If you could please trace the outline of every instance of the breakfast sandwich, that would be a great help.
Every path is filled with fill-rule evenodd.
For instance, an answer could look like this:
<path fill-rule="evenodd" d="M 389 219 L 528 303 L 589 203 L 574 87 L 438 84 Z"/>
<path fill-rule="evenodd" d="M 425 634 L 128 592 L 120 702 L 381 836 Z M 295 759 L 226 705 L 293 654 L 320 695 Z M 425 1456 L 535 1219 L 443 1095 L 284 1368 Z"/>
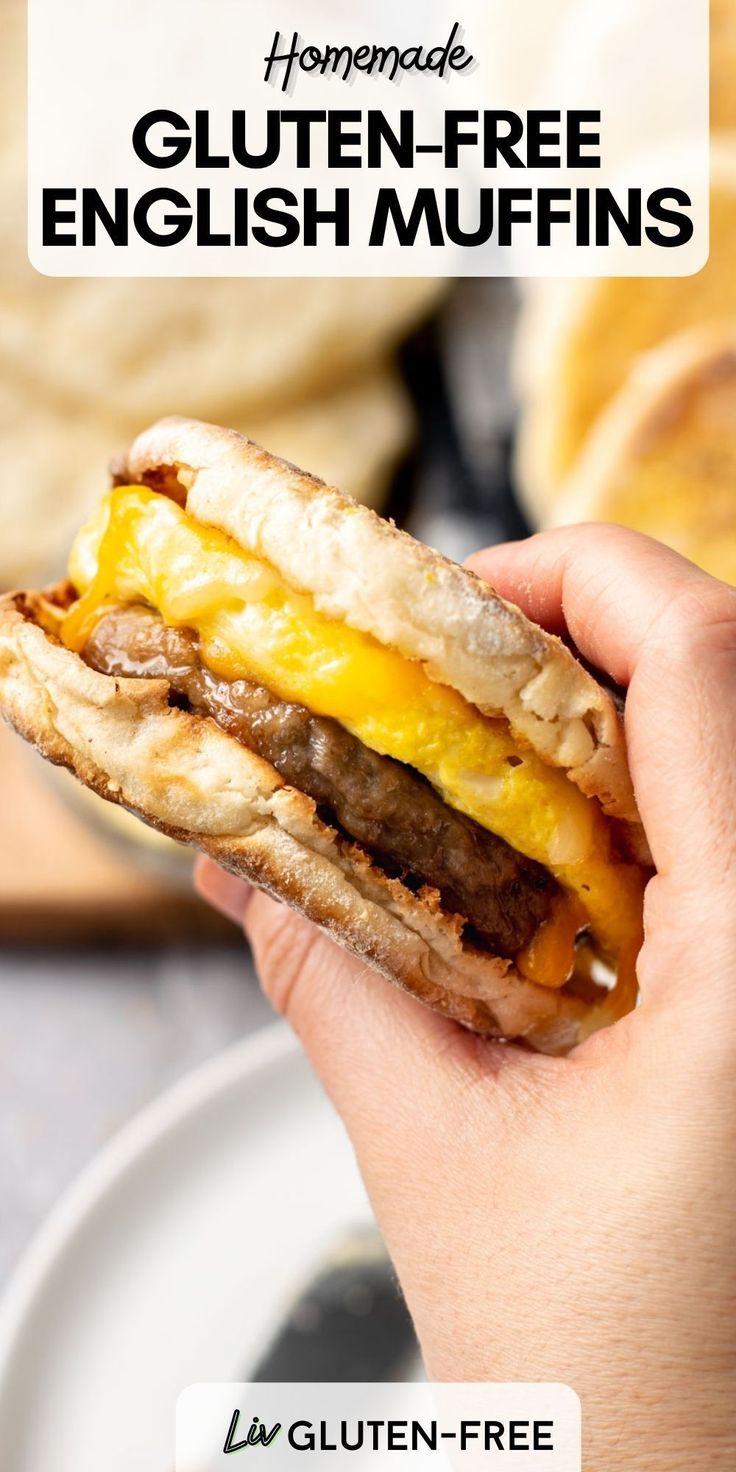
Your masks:
<path fill-rule="evenodd" d="M 648 856 L 627 766 L 622 724 L 616 702 L 561 641 L 538 628 L 476 576 L 420 544 L 371 511 L 228 429 L 171 418 L 144 432 L 114 469 L 114 483 L 73 543 L 67 580 L 51 589 L 8 594 L 0 603 L 0 705 L 7 719 L 51 761 L 69 767 L 88 787 L 294 906 L 349 949 L 431 1006 L 478 1032 L 560 1053 L 634 1006 Z"/>

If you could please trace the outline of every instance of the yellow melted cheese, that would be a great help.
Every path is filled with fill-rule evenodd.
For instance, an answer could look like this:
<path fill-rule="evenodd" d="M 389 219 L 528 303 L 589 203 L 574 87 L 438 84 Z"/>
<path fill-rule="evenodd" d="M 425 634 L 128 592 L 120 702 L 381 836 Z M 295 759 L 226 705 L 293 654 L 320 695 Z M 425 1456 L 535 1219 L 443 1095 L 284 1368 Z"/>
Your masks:
<path fill-rule="evenodd" d="M 509 842 L 518 851 L 545 865 L 579 902 L 604 953 L 611 956 L 638 947 L 643 877 L 639 869 L 612 861 L 609 827 L 596 802 L 587 799 L 563 773 L 517 745 L 505 721 L 487 719 L 457 692 L 431 679 L 422 666 L 360 631 L 318 612 L 311 597 L 292 590 L 277 572 L 214 529 L 199 525 L 167 497 L 137 486 L 114 489 L 78 537 L 70 559 L 70 577 L 81 596 L 61 626 L 63 643 L 80 653 L 107 603 L 143 601 L 157 609 L 167 624 L 196 630 L 204 661 L 222 678 L 253 678 L 283 698 L 335 719 L 369 747 L 418 769 L 450 805 Z M 542 957 L 555 948 L 556 925 L 547 924 L 529 955 L 527 973 L 542 981 L 549 972 Z M 561 983 L 570 967 L 556 967 L 555 985 Z"/>

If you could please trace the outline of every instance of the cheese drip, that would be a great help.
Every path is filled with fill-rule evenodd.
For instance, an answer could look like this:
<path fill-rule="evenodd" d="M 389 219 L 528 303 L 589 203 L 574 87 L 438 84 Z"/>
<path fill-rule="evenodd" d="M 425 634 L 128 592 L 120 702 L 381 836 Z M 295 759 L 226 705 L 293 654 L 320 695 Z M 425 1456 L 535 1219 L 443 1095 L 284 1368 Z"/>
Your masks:
<path fill-rule="evenodd" d="M 167 624 L 196 630 L 203 660 L 215 673 L 229 680 L 249 677 L 283 698 L 335 719 L 373 750 L 409 765 L 424 775 L 447 803 L 501 837 L 521 853 L 545 865 L 575 900 L 576 929 L 588 923 L 605 955 L 636 951 L 640 938 L 643 876 L 639 868 L 614 861 L 608 824 L 597 803 L 586 798 L 565 775 L 516 743 L 506 722 L 485 717 L 454 690 L 431 679 L 420 662 L 412 662 L 367 634 L 318 612 L 311 597 L 290 589 L 279 573 L 215 529 L 198 523 L 168 497 L 141 487 L 120 487 L 111 492 L 77 538 L 70 558 L 70 577 L 81 596 L 67 614 L 60 633 L 66 647 L 81 652 L 103 611 L 112 603 L 144 601 L 156 609 Z M 535 954 L 559 952 L 552 931 L 565 930 L 569 965 L 550 969 L 529 957 L 535 980 L 562 984 L 571 967 L 573 939 L 568 914 L 564 923 L 547 922 L 548 940 Z"/>

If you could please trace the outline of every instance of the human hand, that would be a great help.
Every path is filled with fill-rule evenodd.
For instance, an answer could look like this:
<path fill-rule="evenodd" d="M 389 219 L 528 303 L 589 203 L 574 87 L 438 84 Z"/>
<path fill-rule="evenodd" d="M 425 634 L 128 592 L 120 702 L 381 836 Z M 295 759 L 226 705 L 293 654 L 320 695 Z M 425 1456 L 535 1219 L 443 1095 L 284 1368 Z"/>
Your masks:
<path fill-rule="evenodd" d="M 732 1467 L 736 1285 L 736 1171 L 736 1031 L 731 1016 L 736 990 L 736 593 L 657 544 L 618 528 L 567 528 L 478 554 L 472 566 L 553 633 L 568 633 L 583 656 L 627 689 L 626 728 L 632 777 L 658 872 L 647 888 L 640 1009 L 560 1060 L 473 1037 L 389 986 L 294 914 L 202 860 L 198 887 L 214 903 L 245 923 L 266 993 L 293 1025 L 350 1132 L 363 1175 L 415 1321 L 429 1375 L 437 1380 L 564 1380 L 582 1396 L 586 1472 L 661 1472 Z"/>

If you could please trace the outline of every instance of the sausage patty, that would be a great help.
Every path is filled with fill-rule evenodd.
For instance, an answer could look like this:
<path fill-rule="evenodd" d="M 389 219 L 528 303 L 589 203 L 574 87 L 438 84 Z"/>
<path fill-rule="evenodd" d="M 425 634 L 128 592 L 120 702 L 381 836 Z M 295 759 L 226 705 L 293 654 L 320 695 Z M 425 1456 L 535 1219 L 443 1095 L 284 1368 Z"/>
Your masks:
<path fill-rule="evenodd" d="M 542 866 L 520 855 L 503 840 L 449 807 L 419 773 L 391 758 L 377 754 L 332 719 L 311 714 L 305 707 L 283 701 L 265 687 L 243 679 L 229 681 L 214 674 L 201 660 L 197 636 L 190 630 L 167 627 L 156 612 L 137 604 L 113 609 L 102 617 L 82 653 L 86 662 L 99 672 L 113 676 L 163 678 L 169 682 L 175 703 L 215 720 L 220 727 L 272 765 L 288 784 L 311 796 L 325 819 L 365 848 L 376 862 L 414 888 L 427 884 L 439 892 L 443 908 L 467 920 L 468 938 L 502 956 L 513 958 L 530 940 L 549 913 L 559 886 Z"/>

